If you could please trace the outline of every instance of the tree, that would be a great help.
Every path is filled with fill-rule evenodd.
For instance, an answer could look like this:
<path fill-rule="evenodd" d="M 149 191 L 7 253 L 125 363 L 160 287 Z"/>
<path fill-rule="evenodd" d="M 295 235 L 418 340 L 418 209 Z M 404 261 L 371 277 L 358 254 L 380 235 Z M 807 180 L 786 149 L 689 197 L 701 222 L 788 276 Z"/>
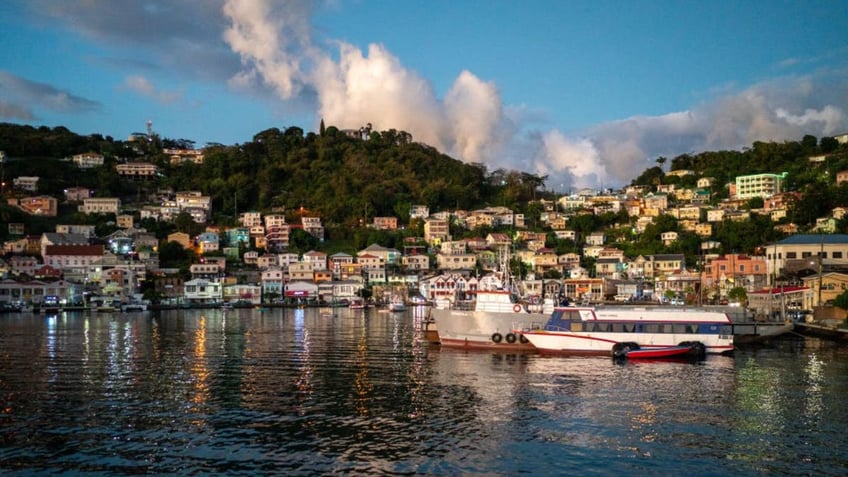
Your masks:
<path fill-rule="evenodd" d="M 753 197 L 748 200 L 747 207 L 749 210 L 752 209 L 759 209 L 763 208 L 764 204 L 764 200 L 763 198 L 758 196 L 759 197 Z"/>
<path fill-rule="evenodd" d="M 833 305 L 840 308 L 845 311 L 846 317 L 846 322 L 848 322 L 848 289 L 833 299 Z"/>
<path fill-rule="evenodd" d="M 184 248 L 180 243 L 173 241 L 169 241 L 159 246 L 159 252 L 160 266 L 163 268 L 181 268 L 191 262 L 193 254 Z"/>
<path fill-rule="evenodd" d="M 747 292 L 744 287 L 734 287 L 728 291 L 728 298 L 730 301 L 738 303 L 742 306 L 747 306 Z"/>
<path fill-rule="evenodd" d="M 801 144 L 808 153 L 812 153 L 817 150 L 817 146 L 818 140 L 815 136 L 811 135 L 805 135 L 802 139 Z"/>
<path fill-rule="evenodd" d="M 289 241 L 289 249 L 296 253 L 301 254 L 317 248 L 319 242 L 316 238 L 307 232 L 301 229 L 293 229 L 290 234 Z"/>
<path fill-rule="evenodd" d="M 822 137 L 820 141 L 819 147 L 821 152 L 827 154 L 834 152 L 839 148 L 839 144 L 837 140 L 833 137 Z"/>

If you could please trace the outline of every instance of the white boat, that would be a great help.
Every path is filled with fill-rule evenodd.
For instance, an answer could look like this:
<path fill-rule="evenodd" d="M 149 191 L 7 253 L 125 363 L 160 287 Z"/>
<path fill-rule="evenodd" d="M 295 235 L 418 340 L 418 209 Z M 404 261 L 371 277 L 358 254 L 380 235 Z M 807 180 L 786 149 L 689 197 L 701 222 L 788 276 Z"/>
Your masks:
<path fill-rule="evenodd" d="M 553 302 L 548 300 L 546 306 L 550 309 L 545 313 L 530 313 L 524 304 L 520 303 L 513 294 L 505 290 L 481 290 L 476 292 L 476 299 L 471 310 L 455 309 L 432 309 L 430 316 L 434 321 L 438 330 L 439 340 L 442 346 L 473 348 L 486 348 L 508 350 L 532 350 L 533 348 L 522 335 L 513 331 L 542 327 L 548 320 L 553 309 Z"/>
<path fill-rule="evenodd" d="M 405 303 L 402 299 L 398 298 L 393 298 L 388 305 L 388 310 L 391 312 L 399 312 L 404 311 L 408 308 Z"/>
<path fill-rule="evenodd" d="M 665 307 L 590 307 L 577 306 L 557 308 L 542 329 L 515 329 L 542 353 L 597 355 L 611 355 L 616 344 L 636 344 L 641 349 L 676 347 L 685 342 L 701 342 L 707 353 L 716 354 L 731 352 L 734 348 L 731 320 L 726 313 L 693 308 Z"/>
<path fill-rule="evenodd" d="M 127 312 L 141 312 L 147 310 L 147 303 L 143 301 L 130 301 L 132 302 L 122 303 L 120 307 L 122 312 L 126 313 Z"/>

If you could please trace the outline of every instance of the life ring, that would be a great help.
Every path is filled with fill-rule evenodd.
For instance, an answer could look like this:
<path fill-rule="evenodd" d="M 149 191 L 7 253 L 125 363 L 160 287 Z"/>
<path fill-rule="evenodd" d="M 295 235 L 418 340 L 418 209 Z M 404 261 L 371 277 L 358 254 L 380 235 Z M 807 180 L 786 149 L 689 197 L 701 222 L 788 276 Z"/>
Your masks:
<path fill-rule="evenodd" d="M 492 334 L 491 339 L 494 343 L 499 343 L 501 342 L 503 338 L 501 334 L 497 332 L 496 332 Z"/>
<path fill-rule="evenodd" d="M 506 336 L 506 341 L 511 344 L 515 342 L 517 338 L 515 334 L 511 333 L 508 333 Z"/>
<path fill-rule="evenodd" d="M 517 304 L 515 304 L 513 308 L 514 312 L 516 312 L 517 313 L 521 311 L 521 305 Z"/>
<path fill-rule="evenodd" d="M 521 334 L 520 333 L 519 338 L 520 343 L 525 344 L 529 343 L 529 341 L 526 337 L 525 335 Z"/>

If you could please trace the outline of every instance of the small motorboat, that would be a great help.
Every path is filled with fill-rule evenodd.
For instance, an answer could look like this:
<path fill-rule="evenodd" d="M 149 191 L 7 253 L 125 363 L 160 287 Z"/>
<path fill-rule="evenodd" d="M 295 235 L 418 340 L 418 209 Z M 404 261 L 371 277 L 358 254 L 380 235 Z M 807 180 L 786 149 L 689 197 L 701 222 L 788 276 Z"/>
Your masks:
<path fill-rule="evenodd" d="M 612 354 L 614 360 L 651 360 L 674 359 L 703 360 L 706 356 L 706 348 L 703 343 L 696 341 L 686 341 L 680 343 L 676 346 L 654 347 L 641 347 L 636 343 L 630 342 L 618 343 L 613 346 Z"/>

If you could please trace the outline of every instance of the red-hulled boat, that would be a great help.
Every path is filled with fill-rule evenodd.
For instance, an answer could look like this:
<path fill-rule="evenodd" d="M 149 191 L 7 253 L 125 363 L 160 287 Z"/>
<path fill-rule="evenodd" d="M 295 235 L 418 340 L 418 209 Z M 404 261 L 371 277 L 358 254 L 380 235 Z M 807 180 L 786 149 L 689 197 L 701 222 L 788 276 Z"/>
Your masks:
<path fill-rule="evenodd" d="M 636 343 L 631 342 L 617 343 L 613 348 L 613 358 L 619 360 L 639 360 L 680 359 L 703 360 L 706 356 L 706 349 L 703 343 L 696 341 L 680 342 L 677 346 L 657 347 L 648 347 L 642 348 Z"/>

